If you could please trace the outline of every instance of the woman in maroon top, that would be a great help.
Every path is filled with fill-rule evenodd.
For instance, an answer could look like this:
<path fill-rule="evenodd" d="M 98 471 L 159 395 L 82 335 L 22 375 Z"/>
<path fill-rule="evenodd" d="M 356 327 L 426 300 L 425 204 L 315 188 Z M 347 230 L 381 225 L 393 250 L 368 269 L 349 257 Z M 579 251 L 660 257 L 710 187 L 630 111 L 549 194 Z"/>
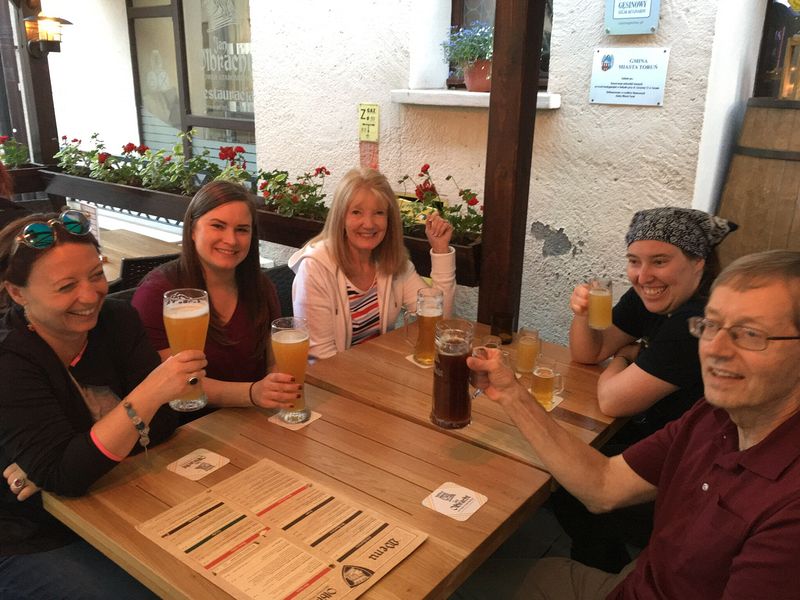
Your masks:
<path fill-rule="evenodd" d="M 256 213 L 255 206 L 246 190 L 241 186 L 230 182 L 216 181 L 203 186 L 195 195 L 188 207 L 184 219 L 181 257 L 154 270 L 141 283 L 132 300 L 144 323 L 149 339 L 164 360 L 171 355 L 162 317 L 163 293 L 174 288 L 198 288 L 208 291 L 211 313 L 209 332 L 205 348 L 208 364 L 203 385 L 210 403 L 216 406 L 242 406 L 250 404 L 268 408 L 290 408 L 301 388 L 289 374 L 267 373 L 270 329 L 271 321 L 281 315 L 275 288 L 260 269 Z"/>

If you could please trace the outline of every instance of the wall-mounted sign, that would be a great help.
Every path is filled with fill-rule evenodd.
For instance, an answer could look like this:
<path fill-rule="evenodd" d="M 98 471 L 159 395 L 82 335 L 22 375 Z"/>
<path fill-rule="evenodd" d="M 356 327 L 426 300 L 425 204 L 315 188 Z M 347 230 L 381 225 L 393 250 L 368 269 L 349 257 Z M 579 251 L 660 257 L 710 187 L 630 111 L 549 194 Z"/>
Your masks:
<path fill-rule="evenodd" d="M 362 103 L 358 105 L 359 121 L 359 141 L 377 142 L 379 131 L 379 108 L 378 104 L 370 104 Z"/>
<path fill-rule="evenodd" d="M 606 48 L 596 49 L 593 59 L 590 98 L 590 103 L 662 106 L 669 56 L 669 48 L 635 48 Z"/>
<path fill-rule="evenodd" d="M 606 33 L 612 35 L 645 34 L 655 33 L 658 29 L 660 9 L 660 0 L 606 0 L 605 21 Z"/>

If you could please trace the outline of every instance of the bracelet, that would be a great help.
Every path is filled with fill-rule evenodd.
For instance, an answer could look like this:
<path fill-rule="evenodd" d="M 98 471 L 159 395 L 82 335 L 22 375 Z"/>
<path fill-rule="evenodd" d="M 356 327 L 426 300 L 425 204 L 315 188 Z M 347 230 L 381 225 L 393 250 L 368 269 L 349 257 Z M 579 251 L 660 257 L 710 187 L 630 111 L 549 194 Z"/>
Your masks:
<path fill-rule="evenodd" d="M 150 442 L 149 434 L 150 430 L 149 426 L 139 417 L 136 411 L 130 402 L 126 400 L 123 404 L 127 414 L 133 423 L 139 436 L 139 444 L 146 449 Z"/>
<path fill-rule="evenodd" d="M 252 382 L 249 387 L 248 395 L 249 397 L 250 402 L 253 406 L 258 407 L 258 406 L 255 402 L 252 394 L 254 386 L 257 382 Z"/>

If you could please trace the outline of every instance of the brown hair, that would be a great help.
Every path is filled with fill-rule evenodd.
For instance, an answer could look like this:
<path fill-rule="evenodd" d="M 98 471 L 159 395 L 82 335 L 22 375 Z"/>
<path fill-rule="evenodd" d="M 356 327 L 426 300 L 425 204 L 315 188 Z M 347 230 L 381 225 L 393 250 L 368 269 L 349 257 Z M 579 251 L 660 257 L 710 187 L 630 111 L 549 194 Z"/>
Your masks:
<path fill-rule="evenodd" d="M 740 257 L 725 268 L 712 284 L 711 291 L 721 286 L 729 287 L 737 291 L 744 291 L 762 287 L 777 282 L 783 282 L 790 288 L 794 304 L 794 319 L 795 325 L 800 331 L 800 251 L 788 250 L 770 250 L 751 254 Z"/>
<path fill-rule="evenodd" d="M 25 226 L 31 223 L 40 222 L 46 222 L 59 217 L 59 213 L 35 213 L 15 220 L 6 225 L 0 232 L 0 307 L 5 308 L 12 305 L 12 301 L 5 288 L 5 281 L 21 287 L 27 286 L 33 265 L 53 247 L 63 243 L 92 244 L 99 251 L 99 246 L 94 236 L 90 233 L 83 235 L 72 234 L 59 224 L 55 236 L 54 244 L 50 248 L 42 249 L 31 248 L 21 242 L 17 244 L 15 240 Z"/>
<path fill-rule="evenodd" d="M 0 160 L 0 197 L 6 198 L 10 199 L 13 194 L 13 181 L 4 164 Z"/>
<path fill-rule="evenodd" d="M 347 274 L 353 274 L 353 265 L 346 236 L 345 224 L 347 212 L 354 195 L 361 190 L 368 190 L 385 203 L 388 219 L 386 232 L 383 241 L 372 251 L 372 258 L 379 272 L 388 275 L 398 275 L 406 269 L 408 257 L 403 241 L 402 223 L 397 199 L 386 177 L 378 171 L 371 169 L 352 169 L 342 178 L 337 187 L 322 232 L 308 243 L 324 241 L 335 262 Z"/>
<path fill-rule="evenodd" d="M 225 204 L 232 202 L 244 202 L 248 208 L 251 216 L 251 243 L 246 257 L 236 268 L 235 277 L 239 298 L 245 307 L 254 327 L 257 342 L 256 355 L 260 356 L 266 352 L 266 346 L 269 335 L 268 281 L 261 271 L 259 256 L 259 242 L 256 207 L 251 195 L 243 186 L 227 181 L 213 181 L 202 186 L 191 200 L 184 216 L 182 238 L 182 251 L 179 260 L 164 267 L 165 274 L 171 279 L 176 280 L 178 286 L 207 289 L 201 262 L 192 235 L 195 222 L 205 214 Z M 229 344 L 223 330 L 223 324 L 212 306 L 209 333 L 210 338 L 221 344 Z"/>

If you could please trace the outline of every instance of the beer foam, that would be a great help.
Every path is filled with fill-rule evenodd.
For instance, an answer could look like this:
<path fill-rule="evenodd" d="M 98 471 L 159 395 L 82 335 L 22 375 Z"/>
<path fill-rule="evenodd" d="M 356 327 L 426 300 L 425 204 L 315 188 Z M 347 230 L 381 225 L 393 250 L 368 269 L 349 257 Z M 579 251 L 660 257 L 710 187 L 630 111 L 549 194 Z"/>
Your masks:
<path fill-rule="evenodd" d="M 200 317 L 208 314 L 209 308 L 207 304 L 176 304 L 165 307 L 164 311 L 164 315 L 173 319 L 186 319 Z"/>
<path fill-rule="evenodd" d="M 441 309 L 437 308 L 430 307 L 426 307 L 417 312 L 418 316 L 425 317 L 441 317 L 442 313 Z"/>
<path fill-rule="evenodd" d="M 599 296 L 609 296 L 611 295 L 611 291 L 607 289 L 599 288 L 592 288 L 588 291 L 590 295 Z"/>
<path fill-rule="evenodd" d="M 304 342 L 304 341 L 308 340 L 308 333 L 306 332 L 294 329 L 276 331 L 272 335 L 272 339 L 277 342 L 287 344 Z"/>

